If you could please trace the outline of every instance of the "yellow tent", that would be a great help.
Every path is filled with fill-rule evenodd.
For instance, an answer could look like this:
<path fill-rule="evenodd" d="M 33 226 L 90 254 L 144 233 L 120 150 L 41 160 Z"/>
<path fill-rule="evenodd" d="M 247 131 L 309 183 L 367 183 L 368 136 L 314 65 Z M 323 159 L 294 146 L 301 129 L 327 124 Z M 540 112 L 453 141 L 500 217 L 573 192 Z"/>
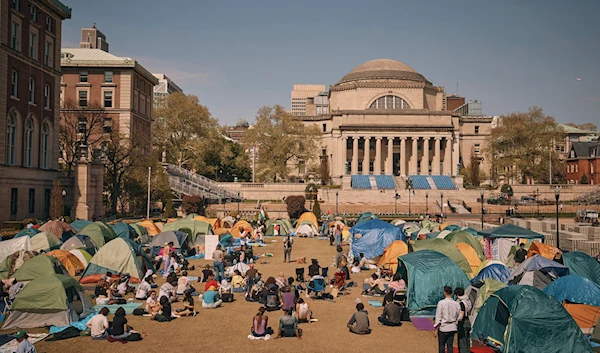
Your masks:
<path fill-rule="evenodd" d="M 222 223 L 220 218 L 209 218 L 208 221 L 214 229 L 216 229 L 222 227 Z"/>
<path fill-rule="evenodd" d="M 304 221 L 310 221 L 314 225 L 316 229 L 319 229 L 319 226 L 317 218 L 312 212 L 306 212 L 302 214 L 298 220 L 297 224 L 301 224 Z"/>
<path fill-rule="evenodd" d="M 207 223 L 211 224 L 210 223 L 210 222 L 208 218 L 200 215 L 193 217 L 194 220 L 201 221 Z"/>
<path fill-rule="evenodd" d="M 73 254 L 68 251 L 62 250 L 54 250 L 47 253 L 48 256 L 52 256 L 59 260 L 63 265 L 69 274 L 69 275 L 73 277 L 75 276 L 85 269 L 85 267 L 79 259 Z"/>
<path fill-rule="evenodd" d="M 453 224 L 451 223 L 442 223 L 441 225 L 440 223 L 439 230 L 443 230 L 447 227 Z"/>
<path fill-rule="evenodd" d="M 460 251 L 467 260 L 473 272 L 477 270 L 481 263 L 481 261 L 476 251 L 469 244 L 465 243 L 457 243 L 459 244 L 455 244 L 456 248 Z"/>
<path fill-rule="evenodd" d="M 530 257 L 536 254 L 551 260 L 554 260 L 555 254 L 558 253 L 562 253 L 560 249 L 557 248 L 550 245 L 538 242 L 532 242 L 528 250 L 527 257 Z"/>
<path fill-rule="evenodd" d="M 238 220 L 234 225 L 229 231 L 233 236 L 235 238 L 240 238 L 241 236 L 241 230 L 243 229 L 249 232 L 250 232 L 250 237 L 253 238 L 254 236 L 254 232 L 253 228 L 247 221 L 243 220 Z"/>
<path fill-rule="evenodd" d="M 149 220 L 145 220 L 143 221 L 138 223 L 138 224 L 148 230 L 148 235 L 153 236 L 161 232 L 159 228 L 155 225 L 153 221 Z"/>
<path fill-rule="evenodd" d="M 346 242 L 349 242 L 352 236 L 350 232 L 350 227 L 348 226 L 343 226 L 342 233 L 342 240 Z"/>
<path fill-rule="evenodd" d="M 396 273 L 397 268 L 398 264 L 398 257 L 404 255 L 408 253 L 408 245 L 401 240 L 396 240 L 388 245 L 380 259 L 378 263 L 379 268 L 383 267 L 388 268 L 393 272 L 391 273 Z"/>

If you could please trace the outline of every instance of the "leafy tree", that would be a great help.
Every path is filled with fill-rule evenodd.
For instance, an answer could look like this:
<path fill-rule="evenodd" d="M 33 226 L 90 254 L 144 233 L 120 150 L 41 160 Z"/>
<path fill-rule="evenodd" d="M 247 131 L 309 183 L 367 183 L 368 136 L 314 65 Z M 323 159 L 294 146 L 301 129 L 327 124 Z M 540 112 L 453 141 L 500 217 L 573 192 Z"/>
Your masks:
<path fill-rule="evenodd" d="M 305 211 L 306 213 L 305 204 L 306 200 L 304 196 L 300 195 L 290 196 L 286 197 L 285 201 L 289 218 L 292 219 L 298 219 Z"/>
<path fill-rule="evenodd" d="M 328 185 L 330 181 L 329 165 L 328 160 L 328 156 L 326 155 L 321 155 L 320 158 L 320 174 L 321 184 L 324 185 Z"/>
<path fill-rule="evenodd" d="M 184 196 L 182 199 L 182 207 L 183 211 L 187 214 L 195 213 L 199 214 L 203 214 L 204 207 L 205 203 L 204 199 L 200 196 Z"/>
<path fill-rule="evenodd" d="M 176 216 L 176 212 L 175 212 L 172 200 L 172 198 L 168 198 L 165 205 L 164 213 L 164 217 L 168 218 L 172 218 Z"/>
<path fill-rule="evenodd" d="M 589 182 L 589 180 L 587 174 L 583 174 L 581 177 L 580 183 L 583 184 L 588 184 Z"/>
<path fill-rule="evenodd" d="M 256 179 L 263 181 L 273 181 L 282 180 L 288 178 L 290 163 L 302 159 L 306 161 L 315 158 L 316 144 L 321 135 L 319 128 L 315 125 L 306 126 L 289 113 L 281 106 L 277 105 L 271 107 L 267 106 L 260 108 L 257 114 L 255 125 L 247 131 L 244 137 L 244 144 L 247 148 L 253 145 L 259 145 L 259 158 L 257 167 L 255 171 Z"/>
<path fill-rule="evenodd" d="M 554 145 L 564 139 L 564 131 L 554 118 L 545 114 L 541 108 L 533 107 L 526 112 L 516 112 L 500 117 L 497 126 L 492 129 L 486 148 L 486 154 L 492 165 L 493 178 L 498 178 L 500 174 L 504 174 L 507 178 L 523 182 L 530 178 L 543 183 L 548 181 L 549 168 L 551 158 L 553 170 L 560 166 L 558 154 Z"/>
<path fill-rule="evenodd" d="M 125 176 L 123 192 L 120 199 L 129 206 L 129 210 L 135 214 L 145 214 L 147 205 L 148 169 L 151 166 L 150 193 L 151 203 L 160 202 L 164 205 L 167 201 L 173 197 L 170 187 L 167 173 L 157 160 L 149 157 L 145 166 L 134 166 L 129 173 Z"/>
<path fill-rule="evenodd" d="M 503 184 L 501 188 L 501 192 L 505 194 L 509 197 L 512 197 L 514 194 L 512 186 L 508 184 Z"/>
<path fill-rule="evenodd" d="M 312 211 L 314 213 L 318 220 L 320 220 L 322 216 L 322 212 L 321 210 L 320 203 L 316 199 L 315 202 Z"/>
<path fill-rule="evenodd" d="M 313 183 L 309 183 L 305 188 L 305 198 L 308 200 L 316 200 L 318 195 L 318 187 L 317 185 Z"/>
<path fill-rule="evenodd" d="M 64 206 L 63 202 L 62 189 L 60 185 L 60 181 L 56 178 L 53 182 L 53 187 L 51 193 L 50 202 L 50 206 L 49 215 L 51 219 L 57 219 L 63 215 L 64 211 Z"/>
<path fill-rule="evenodd" d="M 487 175 L 481 167 L 479 157 L 476 156 L 472 148 L 470 158 L 470 164 L 461 168 L 459 173 L 463 176 L 465 185 L 478 186 L 482 183 L 481 182 L 487 179 Z"/>

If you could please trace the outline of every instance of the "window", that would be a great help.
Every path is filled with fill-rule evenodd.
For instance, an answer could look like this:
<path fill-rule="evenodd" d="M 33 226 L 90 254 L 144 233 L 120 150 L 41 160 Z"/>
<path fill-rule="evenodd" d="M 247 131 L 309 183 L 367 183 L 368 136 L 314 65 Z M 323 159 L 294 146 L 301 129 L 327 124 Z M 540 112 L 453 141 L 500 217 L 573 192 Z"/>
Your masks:
<path fill-rule="evenodd" d="M 87 107 L 88 103 L 88 92 L 86 91 L 79 91 L 78 95 L 79 99 L 79 106 L 82 107 Z"/>
<path fill-rule="evenodd" d="M 104 82 L 107 83 L 112 83 L 113 81 L 113 72 L 111 71 L 106 71 L 104 74 Z"/>
<path fill-rule="evenodd" d="M 322 124 L 323 133 L 326 133 L 327 131 L 327 124 Z"/>
<path fill-rule="evenodd" d="M 373 109 L 382 110 L 382 109 L 393 110 L 410 109 L 409 104 L 405 100 L 401 98 L 396 96 L 389 95 L 378 98 L 375 102 L 374 101 L 371 105 L 369 109 Z"/>
<path fill-rule="evenodd" d="M 31 213 L 35 212 L 35 190 L 34 188 L 30 188 L 29 190 L 28 205 L 28 212 Z"/>
<path fill-rule="evenodd" d="M 52 43 L 47 41 L 45 45 L 45 65 L 48 66 L 52 66 Z"/>
<path fill-rule="evenodd" d="M 88 72 L 86 71 L 80 71 L 79 74 L 79 82 L 85 83 L 88 82 Z"/>
<path fill-rule="evenodd" d="M 104 107 L 107 108 L 112 108 L 113 106 L 113 92 L 111 91 L 105 91 L 103 92 L 104 98 Z"/>
<path fill-rule="evenodd" d="M 578 164 L 576 164 L 575 167 L 575 172 L 578 172 Z"/>
<path fill-rule="evenodd" d="M 12 26 L 11 46 L 11 47 L 14 50 L 20 51 L 19 45 L 20 31 L 19 33 L 20 28 L 19 24 L 13 21 Z"/>
<path fill-rule="evenodd" d="M 37 22 L 38 15 L 38 11 L 37 7 L 33 5 L 29 5 L 30 9 L 30 19 L 35 22 Z"/>
<path fill-rule="evenodd" d="M 111 133 L 112 131 L 112 119 L 107 117 L 108 118 L 104 118 L 104 120 L 103 129 L 104 133 Z"/>
<path fill-rule="evenodd" d="M 18 71 L 14 70 L 13 69 L 11 76 L 11 97 L 18 98 Z"/>
<path fill-rule="evenodd" d="M 12 214 L 16 214 L 17 213 L 18 203 L 18 188 L 11 188 L 10 210 L 11 215 Z"/>
<path fill-rule="evenodd" d="M 46 16 L 45 25 L 45 27 L 46 31 L 51 32 L 52 32 L 52 18 L 50 16 Z"/>
<path fill-rule="evenodd" d="M 138 93 L 137 91 L 134 91 L 134 103 L 133 110 L 134 112 L 138 112 L 139 110 Z"/>
<path fill-rule="evenodd" d="M 143 116 L 144 115 L 146 114 L 145 109 L 145 101 L 144 96 L 140 95 L 140 100 L 139 104 L 140 112 Z"/>
<path fill-rule="evenodd" d="M 20 1 L 18 0 L 12 0 L 12 8 L 17 10 L 17 12 L 20 8 Z"/>
<path fill-rule="evenodd" d="M 146 115 L 149 117 L 153 116 L 152 115 L 152 111 L 151 98 L 147 98 L 146 101 Z"/>
<path fill-rule="evenodd" d="M 34 59 L 37 60 L 37 34 L 33 33 L 30 33 L 29 53 L 29 56 Z"/>
<path fill-rule="evenodd" d="M 29 103 L 35 104 L 35 78 L 31 77 L 30 76 L 29 83 L 29 88 L 28 86 L 29 92 Z"/>
<path fill-rule="evenodd" d="M 479 126 L 475 126 L 474 128 L 474 132 L 475 134 L 479 134 Z"/>
<path fill-rule="evenodd" d="M 476 153 L 480 153 L 480 144 L 475 144 L 474 147 L 474 152 Z"/>
<path fill-rule="evenodd" d="M 33 122 L 31 118 L 28 118 L 25 124 L 25 133 L 24 166 L 27 167 L 32 167 L 33 155 L 33 133 L 34 131 L 33 126 Z"/>
<path fill-rule="evenodd" d="M 51 190 L 52 189 L 44 189 L 44 212 L 49 212 L 50 208 Z"/>
<path fill-rule="evenodd" d="M 49 134 L 49 129 L 48 122 L 44 122 L 42 126 L 41 147 L 41 168 L 43 169 L 47 169 L 48 167 L 48 156 Z"/>
<path fill-rule="evenodd" d="M 16 139 L 17 123 L 16 114 L 13 110 L 8 116 L 7 129 L 7 141 L 6 160 L 7 165 L 14 165 L 16 158 Z"/>
<path fill-rule="evenodd" d="M 78 134 L 85 134 L 87 130 L 87 121 L 85 117 L 79 117 L 78 120 L 78 126 L 77 130 Z"/>
<path fill-rule="evenodd" d="M 305 161 L 299 161 L 298 164 L 298 174 L 300 175 L 304 175 L 305 173 Z"/>
<path fill-rule="evenodd" d="M 49 109 L 50 109 L 51 101 L 51 91 L 49 83 L 44 86 L 44 108 Z"/>

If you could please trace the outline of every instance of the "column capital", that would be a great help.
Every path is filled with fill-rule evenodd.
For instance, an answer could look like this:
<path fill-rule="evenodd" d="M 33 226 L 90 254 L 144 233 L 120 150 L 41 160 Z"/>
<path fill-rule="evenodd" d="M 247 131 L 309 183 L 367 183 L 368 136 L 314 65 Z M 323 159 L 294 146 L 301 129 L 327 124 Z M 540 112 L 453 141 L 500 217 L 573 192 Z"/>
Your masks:
<path fill-rule="evenodd" d="M 421 138 L 425 141 L 427 141 L 431 139 L 433 137 L 429 136 L 421 136 Z"/>
<path fill-rule="evenodd" d="M 437 141 L 439 141 L 443 138 L 439 136 L 437 136 L 433 138 Z"/>
<path fill-rule="evenodd" d="M 406 136 L 401 136 L 399 137 L 402 141 L 406 141 L 408 137 Z"/>
<path fill-rule="evenodd" d="M 381 140 L 384 138 L 381 136 L 375 136 L 374 138 L 377 140 Z"/>

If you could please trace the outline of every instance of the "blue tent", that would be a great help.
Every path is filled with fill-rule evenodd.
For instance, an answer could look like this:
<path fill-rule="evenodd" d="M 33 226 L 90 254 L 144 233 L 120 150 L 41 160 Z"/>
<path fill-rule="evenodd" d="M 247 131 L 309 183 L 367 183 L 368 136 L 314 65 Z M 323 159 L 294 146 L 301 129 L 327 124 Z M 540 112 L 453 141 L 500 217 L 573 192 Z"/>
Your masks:
<path fill-rule="evenodd" d="M 123 222 L 118 223 L 110 226 L 118 237 L 120 238 L 131 239 L 135 239 L 137 235 L 137 234 L 134 228 L 127 224 Z"/>
<path fill-rule="evenodd" d="M 491 278 L 499 282 L 505 283 L 508 278 L 511 274 L 511 270 L 506 266 L 502 264 L 492 264 L 482 269 L 476 277 L 470 281 L 474 284 L 480 281 L 482 281 L 488 278 Z"/>
<path fill-rule="evenodd" d="M 77 220 L 69 224 L 77 231 L 78 232 L 79 232 L 88 225 L 92 223 L 91 221 L 83 220 Z"/>
<path fill-rule="evenodd" d="M 24 228 L 16 234 L 13 238 L 17 238 L 25 236 L 32 237 L 38 233 L 40 233 L 40 231 L 34 228 Z"/>
<path fill-rule="evenodd" d="M 365 212 L 359 216 L 356 222 L 356 226 L 357 225 L 368 222 L 368 221 L 378 219 L 378 217 L 371 212 Z"/>
<path fill-rule="evenodd" d="M 555 299 L 560 303 L 562 303 L 566 300 L 572 303 L 583 304 L 600 307 L 600 286 L 588 279 L 577 275 L 569 275 L 557 279 L 544 288 L 543 292 L 549 295 Z"/>
<path fill-rule="evenodd" d="M 378 219 L 374 219 L 354 226 L 350 230 L 352 237 L 352 251 L 355 257 L 358 257 L 359 253 L 364 253 L 366 258 L 370 259 L 382 255 L 387 246 L 394 241 L 398 240 L 402 240 L 406 242 L 406 238 L 401 230 L 397 227 Z"/>

